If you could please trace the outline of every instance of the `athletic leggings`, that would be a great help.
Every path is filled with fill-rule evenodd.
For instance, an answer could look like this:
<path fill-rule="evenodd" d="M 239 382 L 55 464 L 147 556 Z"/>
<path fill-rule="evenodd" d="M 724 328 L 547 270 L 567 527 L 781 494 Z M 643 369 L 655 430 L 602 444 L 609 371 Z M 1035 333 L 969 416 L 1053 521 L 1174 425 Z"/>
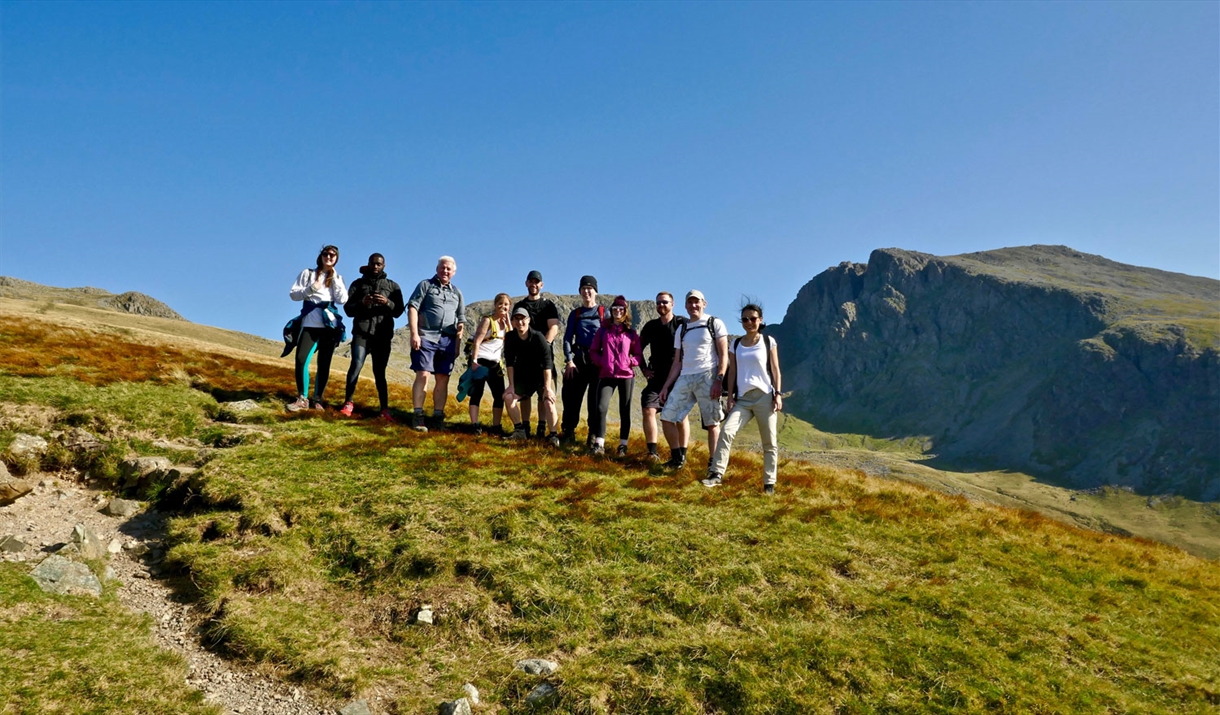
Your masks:
<path fill-rule="evenodd" d="M 351 402 L 356 389 L 359 376 L 367 356 L 372 356 L 372 368 L 381 410 L 388 409 L 388 386 L 386 376 L 386 370 L 391 350 L 391 340 L 388 336 L 384 338 L 373 336 L 357 335 L 352 338 L 350 364 L 346 380 L 345 402 Z"/>
<path fill-rule="evenodd" d="M 607 427 L 607 417 L 612 393 L 617 389 L 620 418 L 620 439 L 628 439 L 631 428 L 631 400 L 634 384 L 634 378 L 600 378 L 598 385 L 598 403 L 597 424 L 590 427 L 596 437 L 604 439 Z"/>
<path fill-rule="evenodd" d="M 580 420 L 580 412 L 587 390 L 587 412 L 590 430 L 589 435 L 593 436 L 593 422 L 596 418 L 598 407 L 598 366 L 589 363 L 586 356 L 576 362 L 577 369 L 571 378 L 565 377 L 562 387 L 563 412 L 562 417 L 562 431 L 566 438 L 574 438 L 575 432 Z"/>
<path fill-rule="evenodd" d="M 468 393 L 471 406 L 478 406 L 481 401 L 486 387 L 490 387 L 493 400 L 493 408 L 500 408 L 504 407 L 505 375 L 500 362 L 478 358 L 477 364 L 488 368 L 488 373 L 483 379 L 473 380 Z"/>
<path fill-rule="evenodd" d="M 317 365 L 315 373 L 314 398 L 321 401 L 329 375 L 331 360 L 339 337 L 337 329 L 327 328 L 302 328 L 295 356 L 295 376 L 298 395 L 309 397 L 309 363 L 316 353 Z"/>

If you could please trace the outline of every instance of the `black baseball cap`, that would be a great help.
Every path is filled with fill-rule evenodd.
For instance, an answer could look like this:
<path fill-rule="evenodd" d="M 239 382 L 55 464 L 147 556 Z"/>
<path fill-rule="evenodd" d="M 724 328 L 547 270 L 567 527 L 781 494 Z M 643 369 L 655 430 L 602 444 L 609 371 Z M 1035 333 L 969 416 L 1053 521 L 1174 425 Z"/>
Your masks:
<path fill-rule="evenodd" d="M 535 280 L 540 282 L 544 281 L 542 275 L 539 270 L 531 270 L 528 274 L 526 280 L 528 281 Z"/>

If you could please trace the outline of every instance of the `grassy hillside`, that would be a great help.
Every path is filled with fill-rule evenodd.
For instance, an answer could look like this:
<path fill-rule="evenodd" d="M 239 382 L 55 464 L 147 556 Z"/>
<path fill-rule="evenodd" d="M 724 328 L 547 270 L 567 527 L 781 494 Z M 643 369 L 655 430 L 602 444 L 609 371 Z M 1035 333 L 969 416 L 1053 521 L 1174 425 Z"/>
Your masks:
<path fill-rule="evenodd" d="M 722 489 L 706 490 L 690 474 L 669 475 L 633 456 L 623 463 L 451 433 L 421 435 L 395 426 L 266 411 L 261 418 L 271 438 L 214 451 L 189 481 L 149 485 L 142 494 L 173 510 L 168 558 L 181 593 L 211 613 L 208 638 L 231 656 L 271 665 L 286 677 L 336 696 L 377 693 L 398 713 L 430 712 L 472 681 L 501 713 L 525 712 L 524 697 L 539 681 L 511 668 L 519 657 L 550 657 L 562 665 L 548 680 L 559 691 L 543 708 L 553 712 L 707 713 L 928 712 L 1213 712 L 1220 703 L 1220 566 L 1158 543 L 1073 528 L 1025 511 L 1007 509 L 840 467 L 785 460 L 777 497 L 761 495 L 757 457 L 737 456 Z M 117 451 L 151 452 L 153 438 L 189 436 L 220 444 L 217 397 L 252 396 L 270 406 L 291 391 L 287 363 L 124 340 L 126 336 L 10 318 L 0 334 L 0 389 L 11 414 L 39 414 L 53 426 L 79 424 L 104 433 Z M 12 579 L 0 581 L 8 610 L 37 598 Z M 413 618 L 424 604 L 433 606 L 435 625 L 416 625 Z M 0 638 L 15 638 L 14 620 L 0 621 Z M 91 466 L 101 480 L 114 473 L 102 462 Z M 906 457 L 903 444 L 875 455 Z M 0 696 L 15 692 L 6 677 Z"/>

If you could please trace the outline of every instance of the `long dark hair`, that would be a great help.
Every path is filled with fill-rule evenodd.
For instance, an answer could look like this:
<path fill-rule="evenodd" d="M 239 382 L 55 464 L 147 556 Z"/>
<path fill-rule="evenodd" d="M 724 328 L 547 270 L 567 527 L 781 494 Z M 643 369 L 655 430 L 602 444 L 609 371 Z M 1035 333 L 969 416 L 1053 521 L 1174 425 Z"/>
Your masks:
<path fill-rule="evenodd" d="M 337 246 L 331 245 L 325 245 L 319 252 L 316 261 L 316 270 L 320 272 L 323 268 L 323 255 L 329 250 L 333 250 L 336 255 L 336 264 L 339 256 L 339 250 Z M 335 273 L 332 269 L 327 277 L 326 283 L 327 287 L 332 287 Z"/>

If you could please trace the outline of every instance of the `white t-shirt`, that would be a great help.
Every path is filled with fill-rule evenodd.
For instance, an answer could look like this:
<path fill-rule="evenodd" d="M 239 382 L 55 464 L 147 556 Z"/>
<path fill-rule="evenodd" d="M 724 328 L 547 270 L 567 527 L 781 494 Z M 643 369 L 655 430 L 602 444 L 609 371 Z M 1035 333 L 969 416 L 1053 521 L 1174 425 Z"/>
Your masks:
<path fill-rule="evenodd" d="M 685 328 L 679 327 L 675 332 L 674 349 L 682 352 L 681 374 L 692 374 L 717 368 L 718 355 L 713 333 L 716 339 L 723 338 L 727 339 L 727 328 L 721 319 L 706 316 L 696 321 L 688 321 Z M 709 330 L 708 320 L 714 321 Z M 727 370 L 727 365 L 720 369 Z"/>
<path fill-rule="evenodd" d="M 305 269 L 300 275 L 290 290 L 290 298 L 294 300 L 321 303 L 333 302 L 339 306 L 347 302 L 348 292 L 341 276 L 335 273 L 331 286 L 324 285 L 319 289 L 314 289 L 313 283 L 317 275 L 316 271 L 312 269 Z M 325 326 L 320 307 L 316 308 L 305 315 L 302 324 L 302 328 L 321 328 Z"/>
<path fill-rule="evenodd" d="M 766 347 L 760 339 L 754 346 L 747 346 L 742 342 L 737 345 L 735 352 L 737 395 L 743 395 L 751 389 L 758 389 L 767 394 L 773 394 L 775 390 L 767 368 L 767 352 Z M 770 346 L 774 350 L 776 346 L 774 339 L 764 335 L 762 339 L 770 341 Z"/>

